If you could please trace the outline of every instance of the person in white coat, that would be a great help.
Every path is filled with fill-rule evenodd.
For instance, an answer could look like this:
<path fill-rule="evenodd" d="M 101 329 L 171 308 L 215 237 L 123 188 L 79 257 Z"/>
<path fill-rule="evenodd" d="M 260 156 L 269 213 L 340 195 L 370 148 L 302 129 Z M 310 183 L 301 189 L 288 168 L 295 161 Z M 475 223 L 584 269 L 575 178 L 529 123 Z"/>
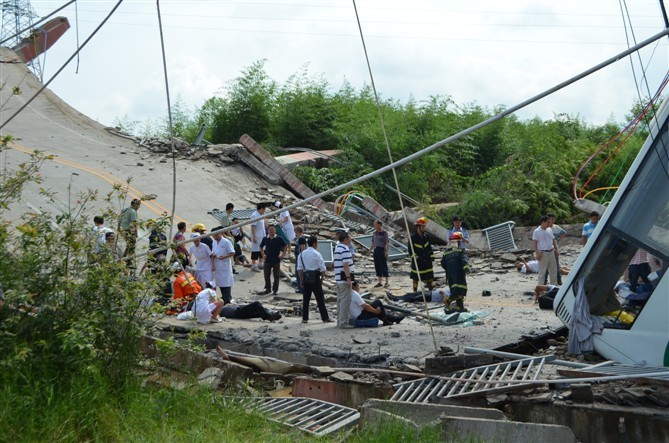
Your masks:
<path fill-rule="evenodd" d="M 214 269 L 214 278 L 216 285 L 220 289 L 222 298 L 225 304 L 231 303 L 232 298 L 231 294 L 231 290 L 234 282 L 232 262 L 235 253 L 234 248 L 230 240 L 221 233 L 216 233 L 212 235 L 214 240 L 213 245 Z M 218 226 L 211 231 L 216 231 L 223 228 Z"/>
<path fill-rule="evenodd" d="M 296 237 L 293 223 L 290 214 L 288 210 L 283 210 L 279 215 L 278 220 L 281 227 L 288 243 L 292 242 Z M 276 208 L 281 209 L 283 206 L 281 202 L 277 201 L 274 205 Z"/>
<path fill-rule="evenodd" d="M 206 283 L 212 281 L 214 278 L 214 262 L 212 256 L 212 251 L 209 246 L 199 240 L 200 234 L 196 233 L 191 234 L 191 238 L 195 240 L 193 242 L 189 249 L 189 254 L 195 259 L 190 262 L 195 264 L 195 275 L 196 279 L 201 286 L 204 287 Z"/>

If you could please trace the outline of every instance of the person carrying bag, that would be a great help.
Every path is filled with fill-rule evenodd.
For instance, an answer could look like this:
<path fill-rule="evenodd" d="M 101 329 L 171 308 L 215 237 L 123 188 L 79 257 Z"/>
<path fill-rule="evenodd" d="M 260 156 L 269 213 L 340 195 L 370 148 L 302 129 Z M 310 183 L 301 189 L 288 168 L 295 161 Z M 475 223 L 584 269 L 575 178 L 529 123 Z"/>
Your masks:
<path fill-rule="evenodd" d="M 333 322 L 329 317 L 325 304 L 321 278 L 325 270 L 325 264 L 322 255 L 316 250 L 317 244 L 317 237 L 311 236 L 307 241 L 308 248 L 300 253 L 296 269 L 304 289 L 303 296 L 302 323 L 308 323 L 309 315 L 309 306 L 312 293 L 314 293 L 322 321 L 326 323 Z"/>

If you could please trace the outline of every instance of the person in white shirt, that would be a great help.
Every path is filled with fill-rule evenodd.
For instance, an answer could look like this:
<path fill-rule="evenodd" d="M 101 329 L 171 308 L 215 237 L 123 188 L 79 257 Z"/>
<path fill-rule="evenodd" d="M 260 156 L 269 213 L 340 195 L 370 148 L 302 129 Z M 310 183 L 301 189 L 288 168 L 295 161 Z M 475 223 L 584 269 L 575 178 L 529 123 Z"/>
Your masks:
<path fill-rule="evenodd" d="M 354 275 L 354 268 L 352 256 L 349 246 L 351 242 L 349 234 L 345 232 L 341 232 L 338 236 L 339 243 L 335 247 L 333 258 L 336 288 L 337 288 L 337 328 L 344 329 L 352 328 L 353 326 L 349 324 L 349 315 L 351 300 L 351 285 Z"/>
<path fill-rule="evenodd" d="M 364 301 L 359 293 L 359 283 L 353 280 L 352 285 L 350 308 L 350 315 L 353 320 L 365 320 L 373 318 L 377 318 L 383 322 L 383 325 L 390 325 L 394 323 L 399 324 L 405 317 L 401 315 L 395 315 L 387 313 L 381 301 L 377 299 L 368 304 Z"/>
<path fill-rule="evenodd" d="M 535 257 L 539 263 L 538 276 L 538 284 L 542 285 L 546 271 L 548 271 L 550 278 L 550 283 L 554 285 L 557 284 L 557 264 L 556 259 L 559 255 L 556 242 L 552 232 L 549 226 L 549 217 L 545 215 L 541 217 L 541 223 L 539 227 L 535 229 L 532 239 L 535 253 Z"/>
<path fill-rule="evenodd" d="M 425 294 L 425 299 L 423 298 L 423 294 L 420 292 L 410 292 L 400 297 L 395 296 L 387 292 L 388 298 L 392 301 L 400 301 L 409 303 L 418 302 L 424 302 L 422 301 L 440 303 L 448 299 L 451 295 L 450 289 L 446 288 L 439 288 L 431 291 Z"/>
<path fill-rule="evenodd" d="M 214 269 L 214 276 L 216 285 L 220 288 L 222 298 L 226 305 L 231 303 L 232 298 L 231 291 L 234 281 L 232 266 L 232 261 L 235 253 L 234 248 L 230 240 L 221 233 L 216 233 L 212 235 L 214 241 L 213 245 Z M 224 228 L 219 226 L 211 231 L 216 231 Z"/>
<path fill-rule="evenodd" d="M 302 323 L 308 323 L 309 315 L 309 305 L 312 293 L 314 294 L 322 321 L 325 323 L 329 323 L 333 321 L 329 317 L 325 304 L 322 286 L 322 278 L 325 272 L 325 265 L 322 255 L 317 250 L 317 238 L 314 236 L 310 236 L 307 241 L 308 248 L 301 252 L 297 260 L 296 268 L 300 281 L 302 281 L 303 291 Z M 305 282 L 305 275 L 309 277 Z"/>
<path fill-rule="evenodd" d="M 263 264 L 264 260 L 261 253 L 260 244 L 262 240 L 266 237 L 266 219 L 260 219 L 250 225 L 252 246 L 251 251 L 251 257 L 252 265 L 251 270 L 258 273 L 264 267 Z M 256 210 L 251 215 L 251 219 L 262 217 L 266 210 L 265 204 L 259 203 Z"/>
<path fill-rule="evenodd" d="M 204 287 L 206 283 L 214 280 L 214 262 L 212 258 L 212 251 L 209 246 L 199 240 L 200 234 L 194 232 L 190 237 L 194 239 L 192 244 L 189 249 L 189 253 L 194 259 L 191 263 L 195 262 L 195 275 L 196 279 L 201 286 Z"/>
<path fill-rule="evenodd" d="M 524 274 L 538 273 L 539 267 L 539 262 L 536 260 L 525 261 L 523 258 L 518 258 L 516 262 L 516 267 L 518 271 Z M 560 267 L 559 271 L 561 275 L 567 275 L 570 271 L 570 269 L 566 267 Z"/>
<path fill-rule="evenodd" d="M 289 244 L 294 240 L 296 236 L 293 223 L 290 214 L 288 210 L 285 210 L 279 213 L 278 221 L 285 236 L 285 238 Z M 276 208 L 281 209 L 283 206 L 281 202 L 277 201 L 274 205 Z"/>
<path fill-rule="evenodd" d="M 215 289 L 215 283 L 212 281 L 208 281 L 202 286 L 206 288 L 198 293 L 191 308 L 192 316 L 196 318 L 200 324 L 206 324 L 212 322 L 220 322 L 221 320 L 219 316 L 220 311 L 223 309 L 224 303 L 218 299 Z"/>

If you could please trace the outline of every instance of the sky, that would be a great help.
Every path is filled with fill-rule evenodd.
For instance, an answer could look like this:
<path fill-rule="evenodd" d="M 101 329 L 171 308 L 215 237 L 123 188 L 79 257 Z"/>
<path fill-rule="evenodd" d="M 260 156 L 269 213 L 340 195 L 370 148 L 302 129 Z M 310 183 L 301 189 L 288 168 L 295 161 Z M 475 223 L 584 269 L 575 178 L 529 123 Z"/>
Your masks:
<path fill-rule="evenodd" d="M 386 99 L 423 101 L 434 95 L 450 96 L 457 105 L 473 103 L 488 107 L 513 106 L 627 49 L 628 40 L 642 41 L 665 28 L 658 0 L 563 0 L 555 1 L 531 0 L 439 0 L 356 0 L 357 7 L 377 90 Z M 164 0 L 159 2 L 163 27 L 171 103 L 180 98 L 193 112 L 213 95 L 224 95 L 226 86 L 253 62 L 264 59 L 267 75 L 280 84 L 307 64 L 310 75 L 322 75 L 336 92 L 347 81 L 357 90 L 370 81 L 352 0 L 268 0 L 256 1 L 192 0 L 186 1 Z M 125 0 L 106 24 L 83 49 L 78 59 L 74 59 L 51 84 L 50 88 L 75 108 L 101 123 L 111 125 L 117 117 L 129 121 L 164 120 L 167 108 L 156 1 Z M 590 123 L 622 122 L 640 93 L 645 96 L 654 94 L 669 67 L 669 41 L 666 37 L 633 57 L 634 72 L 629 57 L 519 112 L 519 117 L 549 119 L 562 112 L 578 116 Z M 59 13 L 69 19 L 72 28 L 40 59 L 46 82 L 76 50 L 78 40 L 83 43 L 117 2 L 80 0 Z M 66 2 L 30 1 L 38 16 L 46 15 Z M 646 71 L 645 79 L 641 71 L 641 63 Z"/>

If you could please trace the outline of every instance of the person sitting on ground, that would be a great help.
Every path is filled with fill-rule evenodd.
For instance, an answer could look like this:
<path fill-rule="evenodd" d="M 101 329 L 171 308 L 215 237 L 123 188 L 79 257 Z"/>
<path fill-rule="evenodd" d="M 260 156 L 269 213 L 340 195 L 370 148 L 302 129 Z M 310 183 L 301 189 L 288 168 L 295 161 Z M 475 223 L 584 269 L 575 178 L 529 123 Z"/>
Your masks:
<path fill-rule="evenodd" d="M 441 289 L 436 289 L 429 292 L 425 293 L 425 302 L 432 302 L 441 303 L 450 298 L 451 294 L 450 290 L 447 288 L 439 288 Z M 388 298 L 392 301 L 400 301 L 410 303 L 423 302 L 424 298 L 422 292 L 410 292 L 400 297 L 395 296 L 388 292 L 387 293 Z"/>
<path fill-rule="evenodd" d="M 174 314 L 188 310 L 188 304 L 193 301 L 196 295 L 202 291 L 202 287 L 197 281 L 194 276 L 187 272 L 182 267 L 181 262 L 176 262 L 170 267 L 176 277 L 172 284 L 173 290 L 172 300 L 174 305 L 172 309 L 168 310 L 167 314 Z"/>
<path fill-rule="evenodd" d="M 218 299 L 215 287 L 215 283 L 212 281 L 207 281 L 203 290 L 198 293 L 191 308 L 192 316 L 197 319 L 199 323 L 206 324 L 212 322 L 220 322 L 219 312 L 224 308 L 224 302 Z"/>
<path fill-rule="evenodd" d="M 243 305 L 225 304 L 220 312 L 220 316 L 228 318 L 245 319 L 260 318 L 267 321 L 273 322 L 282 318 L 282 315 L 278 312 L 269 309 L 263 306 L 258 300 L 249 304 Z"/>
<path fill-rule="evenodd" d="M 533 273 L 538 273 L 539 265 L 539 261 L 535 260 L 526 261 L 525 259 L 518 257 L 516 260 L 516 267 L 518 271 L 524 274 Z M 570 269 L 566 267 L 560 267 L 559 269 L 561 275 L 569 275 Z"/>
<path fill-rule="evenodd" d="M 404 319 L 404 315 L 396 315 L 387 313 L 381 301 L 377 299 L 368 304 L 364 301 L 359 293 L 360 288 L 358 282 L 354 280 L 352 284 L 350 311 L 351 318 L 355 320 L 367 320 L 373 318 L 377 318 L 382 321 L 385 326 L 390 325 L 394 323 L 398 324 Z"/>

